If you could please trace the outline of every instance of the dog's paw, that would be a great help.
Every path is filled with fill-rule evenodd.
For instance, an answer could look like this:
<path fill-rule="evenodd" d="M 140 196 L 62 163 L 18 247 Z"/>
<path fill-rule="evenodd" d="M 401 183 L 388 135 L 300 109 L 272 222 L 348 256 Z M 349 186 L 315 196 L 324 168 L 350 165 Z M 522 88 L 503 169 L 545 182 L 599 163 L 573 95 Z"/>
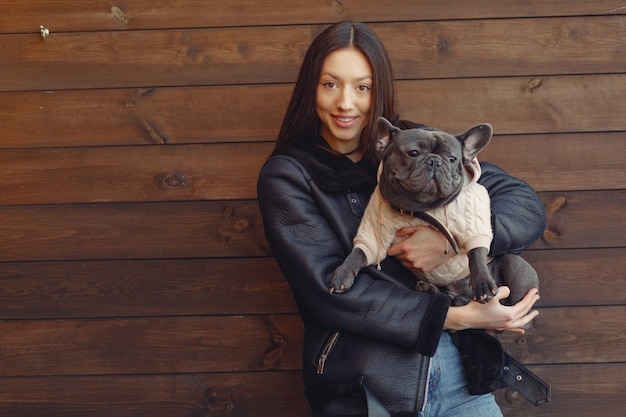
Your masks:
<path fill-rule="evenodd" d="M 472 300 L 481 303 L 486 303 L 493 299 L 496 294 L 497 294 L 498 290 L 496 286 L 489 283 L 483 283 L 483 285 L 480 284 L 472 286 Z"/>
<path fill-rule="evenodd" d="M 417 281 L 416 282 L 416 290 L 422 292 L 433 294 L 437 294 L 441 292 L 439 288 L 430 282 L 419 280 Z"/>
<path fill-rule="evenodd" d="M 350 271 L 345 271 L 340 267 L 333 273 L 329 282 L 329 293 L 332 294 L 336 293 L 337 294 L 342 293 L 350 289 L 354 283 L 355 279 L 355 275 L 349 272 Z"/>

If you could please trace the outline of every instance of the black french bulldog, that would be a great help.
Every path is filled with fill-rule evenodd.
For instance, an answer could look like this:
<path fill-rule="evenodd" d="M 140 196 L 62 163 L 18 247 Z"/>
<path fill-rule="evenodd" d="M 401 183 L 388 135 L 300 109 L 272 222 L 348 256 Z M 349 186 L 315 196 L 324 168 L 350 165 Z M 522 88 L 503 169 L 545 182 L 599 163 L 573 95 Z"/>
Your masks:
<path fill-rule="evenodd" d="M 382 117 L 378 121 L 378 148 L 382 155 L 379 171 L 379 183 L 370 200 L 354 241 L 354 247 L 346 259 L 332 274 L 329 284 L 331 293 L 340 293 L 348 290 L 353 284 L 356 276 L 361 269 L 385 258 L 388 247 L 393 243 L 396 231 L 404 226 L 428 223 L 442 231 L 457 254 L 443 265 L 428 273 L 418 273 L 418 290 L 448 294 L 453 300 L 453 305 L 463 305 L 472 300 L 484 303 L 493 298 L 500 285 L 507 285 L 512 291 L 507 303 L 515 304 L 532 288 L 538 288 L 538 277 L 531 265 L 518 255 L 504 255 L 489 259 L 488 254 L 492 236 L 489 197 L 486 189 L 477 183 L 481 171 L 475 156 L 491 141 L 492 127 L 487 124 L 476 125 L 457 137 L 439 130 L 423 128 L 401 130 Z"/>

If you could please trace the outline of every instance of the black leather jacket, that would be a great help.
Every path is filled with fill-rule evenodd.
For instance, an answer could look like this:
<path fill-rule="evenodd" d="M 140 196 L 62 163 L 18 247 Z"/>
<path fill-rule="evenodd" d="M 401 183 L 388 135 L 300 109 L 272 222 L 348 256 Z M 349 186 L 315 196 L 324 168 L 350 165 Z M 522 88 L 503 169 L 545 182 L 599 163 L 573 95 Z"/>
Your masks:
<path fill-rule="evenodd" d="M 429 356 L 434 355 L 449 305 L 449 298 L 414 291 L 415 277 L 392 257 L 384 259 L 381 270 L 369 266 L 360 273 L 350 291 L 342 294 L 328 294 L 328 277 L 352 249 L 352 241 L 369 198 L 375 186 L 375 168 L 362 163 L 355 164 L 346 157 L 333 155 L 321 146 L 295 146 L 285 154 L 269 158 L 260 172 L 257 191 L 267 239 L 281 269 L 291 287 L 305 326 L 303 361 L 304 380 L 308 398 L 314 412 L 327 406 L 347 392 L 355 392 L 355 386 L 367 382 L 385 408 L 394 416 L 415 416 L 423 401 Z M 480 182 L 488 189 L 491 199 L 494 236 L 490 255 L 520 252 L 541 235 L 546 225 L 543 206 L 535 193 L 526 183 L 509 175 L 494 165 L 483 163 Z M 387 373 L 389 377 L 364 375 L 371 372 Z M 334 415 L 349 414 L 344 411 L 336 411 Z M 371 370 L 375 363 L 379 369 Z"/>

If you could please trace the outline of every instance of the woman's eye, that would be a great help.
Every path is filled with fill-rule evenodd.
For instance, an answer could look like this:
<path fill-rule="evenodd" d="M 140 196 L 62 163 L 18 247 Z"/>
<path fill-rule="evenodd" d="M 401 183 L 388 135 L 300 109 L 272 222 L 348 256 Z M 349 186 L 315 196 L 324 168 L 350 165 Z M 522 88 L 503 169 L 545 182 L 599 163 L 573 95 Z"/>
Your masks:
<path fill-rule="evenodd" d="M 323 83 L 323 85 L 327 88 L 336 88 L 337 86 L 337 84 L 335 82 L 331 81 L 328 81 Z"/>
<path fill-rule="evenodd" d="M 369 85 L 360 85 L 356 88 L 361 92 L 367 92 L 371 89 Z"/>
<path fill-rule="evenodd" d="M 407 152 L 410 157 L 416 157 L 420 155 L 419 151 L 415 150 L 411 150 Z"/>

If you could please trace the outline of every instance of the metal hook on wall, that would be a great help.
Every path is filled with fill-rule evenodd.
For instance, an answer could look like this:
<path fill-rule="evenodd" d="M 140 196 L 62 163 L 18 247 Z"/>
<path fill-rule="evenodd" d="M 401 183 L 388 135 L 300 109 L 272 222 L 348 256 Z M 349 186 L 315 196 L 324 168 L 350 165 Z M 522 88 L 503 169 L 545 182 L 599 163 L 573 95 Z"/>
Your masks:
<path fill-rule="evenodd" d="M 45 41 L 46 38 L 50 33 L 49 29 L 43 26 L 40 26 L 40 32 L 42 39 L 44 39 Z"/>

